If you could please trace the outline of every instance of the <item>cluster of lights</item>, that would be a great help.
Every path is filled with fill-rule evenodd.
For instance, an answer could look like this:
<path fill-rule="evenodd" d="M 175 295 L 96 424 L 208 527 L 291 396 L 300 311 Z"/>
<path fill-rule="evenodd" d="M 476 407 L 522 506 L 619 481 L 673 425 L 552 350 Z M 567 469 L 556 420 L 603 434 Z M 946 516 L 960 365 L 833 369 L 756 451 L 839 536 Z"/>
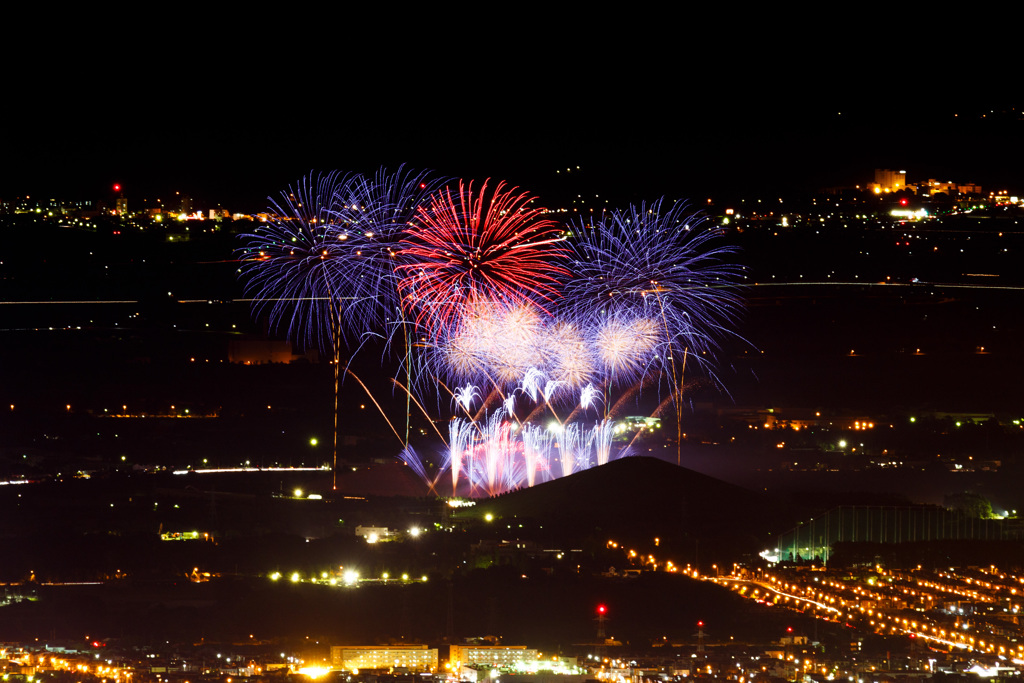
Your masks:
<path fill-rule="evenodd" d="M 906 573 L 887 571 L 879 566 L 871 576 L 866 577 L 865 586 L 814 576 L 814 584 L 804 585 L 811 575 L 800 575 L 787 579 L 765 574 L 757 578 L 732 576 L 710 579 L 728 585 L 739 594 L 762 603 L 804 611 L 811 607 L 816 617 L 834 621 L 862 620 L 879 634 L 900 634 L 931 641 L 947 647 L 1018 658 L 1024 657 L 1024 646 L 1002 638 L 994 632 L 986 638 L 968 632 L 983 627 L 980 623 L 973 626 L 953 613 L 948 624 L 933 617 L 935 598 L 927 591 L 953 594 L 958 597 L 984 603 L 995 603 L 1003 601 L 976 589 L 959 587 L 965 584 L 994 592 L 1005 590 L 1015 597 L 1019 591 L 1015 585 L 1006 586 L 949 571 L 936 574 L 951 583 L 942 583 L 925 579 L 915 572 Z M 905 617 L 898 594 L 924 602 L 927 609 L 917 618 Z M 1007 575 L 991 567 L 988 572 L 1004 581 Z M 1008 604 L 1006 609 L 1014 614 L 1019 612 L 1020 604 Z M 1024 584 L 1024 580 L 1010 576 L 1011 582 Z M 891 614 L 883 605 L 893 604 Z"/>

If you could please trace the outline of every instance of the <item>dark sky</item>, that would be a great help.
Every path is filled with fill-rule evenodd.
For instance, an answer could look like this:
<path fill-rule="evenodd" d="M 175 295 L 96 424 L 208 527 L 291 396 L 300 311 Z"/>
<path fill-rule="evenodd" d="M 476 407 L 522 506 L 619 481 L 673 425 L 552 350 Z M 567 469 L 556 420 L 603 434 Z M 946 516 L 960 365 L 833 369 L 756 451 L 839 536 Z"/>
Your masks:
<path fill-rule="evenodd" d="M 873 167 L 905 168 L 912 179 L 932 177 L 1024 189 L 1024 172 L 1018 162 L 1024 149 L 1022 108 L 1000 96 L 1000 89 L 965 87 L 953 78 L 925 78 L 907 55 L 905 68 L 879 77 L 868 69 L 872 56 L 828 37 L 787 42 L 784 36 L 724 33 L 720 24 L 698 24 L 672 41 L 631 17 L 609 17 L 602 33 L 523 33 L 523 23 L 496 34 L 474 33 L 470 44 L 453 44 L 450 34 L 365 35 L 315 30 L 278 41 L 276 17 L 249 18 L 248 23 L 168 29 L 166 22 L 141 30 L 62 33 L 48 50 L 4 48 L 18 63 L 6 82 L 4 162 L 0 166 L 0 199 L 32 193 L 97 199 L 119 181 L 131 200 L 187 192 L 203 204 L 248 211 L 263 209 L 266 198 L 311 169 L 369 170 L 404 163 L 467 178 L 502 177 L 557 203 L 578 192 L 604 193 L 622 201 L 667 195 L 680 198 L 775 193 L 870 181 Z M 570 179 L 554 171 L 579 165 L 582 172 Z M 57 67 L 40 58 L 57 55 Z"/>

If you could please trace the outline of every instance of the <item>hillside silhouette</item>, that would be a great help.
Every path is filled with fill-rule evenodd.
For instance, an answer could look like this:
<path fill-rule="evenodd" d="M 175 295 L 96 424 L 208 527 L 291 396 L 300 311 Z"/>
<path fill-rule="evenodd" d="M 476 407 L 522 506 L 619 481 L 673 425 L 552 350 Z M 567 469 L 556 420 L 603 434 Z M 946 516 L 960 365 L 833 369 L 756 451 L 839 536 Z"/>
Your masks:
<path fill-rule="evenodd" d="M 687 540 L 706 542 L 709 547 L 741 543 L 747 552 L 758 551 L 771 535 L 786 530 L 800 518 L 800 510 L 788 503 L 652 457 L 629 457 L 526 489 L 517 490 L 481 503 L 481 507 L 502 517 L 533 520 L 560 537 L 577 539 L 604 534 L 610 539 L 638 540 L 656 537 L 677 541 Z"/>

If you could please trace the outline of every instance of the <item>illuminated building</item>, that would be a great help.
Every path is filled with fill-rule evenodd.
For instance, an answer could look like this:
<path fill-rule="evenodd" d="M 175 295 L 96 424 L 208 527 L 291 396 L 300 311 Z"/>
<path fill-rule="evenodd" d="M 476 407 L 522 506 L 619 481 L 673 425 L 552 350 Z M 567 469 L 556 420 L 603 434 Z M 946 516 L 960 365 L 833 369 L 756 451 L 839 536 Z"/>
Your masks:
<path fill-rule="evenodd" d="M 438 650 L 424 645 L 398 645 L 394 646 L 375 646 L 361 647 L 331 646 L 332 669 L 365 670 L 400 669 L 415 672 L 434 672 L 438 666 Z"/>
<path fill-rule="evenodd" d="M 660 429 L 661 425 L 661 418 L 650 416 L 625 416 L 622 421 L 626 429 L 633 430 L 644 429 L 653 430 Z"/>
<path fill-rule="evenodd" d="M 944 182 L 933 179 L 929 179 L 925 182 L 917 184 L 916 191 L 919 194 L 926 191 L 930 196 L 939 193 L 944 193 L 948 195 L 961 194 L 980 194 L 982 190 L 980 185 L 970 183 L 960 184 L 950 181 Z"/>
<path fill-rule="evenodd" d="M 875 169 L 874 173 L 875 179 L 873 183 L 868 184 L 868 189 L 876 194 L 894 192 L 900 191 L 906 189 L 906 170 L 894 171 L 887 169 Z"/>
<path fill-rule="evenodd" d="M 944 193 L 948 195 L 961 194 L 980 194 L 982 190 L 981 186 L 973 183 L 965 183 L 959 184 L 952 181 L 945 182 L 932 179 L 908 185 L 906 181 L 906 170 L 894 171 L 887 169 L 875 169 L 874 182 L 867 185 L 868 190 L 877 194 L 896 192 L 908 189 L 919 195 L 923 194 L 934 195 L 938 193 Z"/>
<path fill-rule="evenodd" d="M 160 536 L 162 541 L 179 541 L 202 540 L 207 541 L 212 540 L 209 532 L 189 531 L 176 531 L 172 532 L 161 532 Z"/>
<path fill-rule="evenodd" d="M 496 668 L 514 666 L 526 662 L 536 660 L 538 656 L 537 649 L 528 649 L 524 646 L 474 645 L 451 645 L 450 650 L 450 660 L 452 664 L 452 669 L 457 671 L 462 666 L 485 665 Z"/>
<path fill-rule="evenodd" d="M 387 527 L 367 526 L 360 525 L 355 528 L 355 535 L 361 537 L 369 543 L 374 543 L 381 541 L 389 540 L 395 536 Z"/>

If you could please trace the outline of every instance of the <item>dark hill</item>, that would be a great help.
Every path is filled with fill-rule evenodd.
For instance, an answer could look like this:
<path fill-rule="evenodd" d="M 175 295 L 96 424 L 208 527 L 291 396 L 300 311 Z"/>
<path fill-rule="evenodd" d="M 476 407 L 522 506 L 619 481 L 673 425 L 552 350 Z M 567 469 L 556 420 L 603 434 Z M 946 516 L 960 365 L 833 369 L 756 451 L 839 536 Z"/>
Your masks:
<path fill-rule="evenodd" d="M 772 533 L 780 533 L 793 526 L 800 517 L 799 511 L 786 503 L 658 459 L 647 457 L 629 457 L 529 488 L 515 491 L 492 499 L 480 507 L 506 518 L 531 519 L 577 536 L 585 531 L 606 533 L 609 538 L 686 538 L 722 542 L 765 543 Z"/>

